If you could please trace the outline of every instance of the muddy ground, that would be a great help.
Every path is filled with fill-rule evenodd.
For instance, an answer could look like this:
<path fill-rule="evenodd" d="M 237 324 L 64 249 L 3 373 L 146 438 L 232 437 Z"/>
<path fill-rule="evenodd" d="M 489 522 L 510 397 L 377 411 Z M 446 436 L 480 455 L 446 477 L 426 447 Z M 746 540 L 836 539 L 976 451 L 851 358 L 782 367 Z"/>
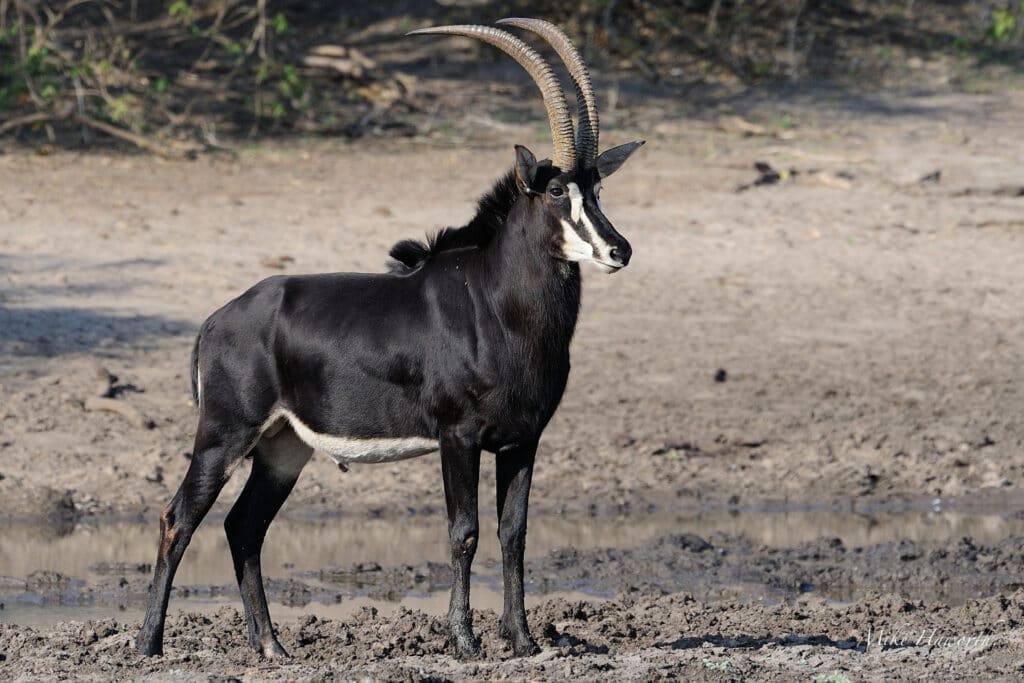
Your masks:
<path fill-rule="evenodd" d="M 921 678 L 924 663 L 932 680 L 1016 678 L 1021 656 L 1023 595 L 1017 594 L 954 608 L 879 595 L 853 605 L 835 606 L 813 599 L 772 607 L 730 603 L 701 604 L 684 595 L 632 598 L 598 604 L 549 602 L 530 612 L 530 623 L 545 650 L 530 659 L 510 659 L 497 636 L 497 616 L 492 612 L 475 615 L 485 654 L 479 661 L 460 662 L 447 655 L 445 630 L 439 618 L 404 610 L 385 620 L 369 609 L 344 623 L 309 617 L 283 627 L 280 638 L 295 658 L 284 664 L 268 664 L 249 651 L 241 634 L 245 624 L 238 613 L 228 608 L 213 616 L 181 615 L 167 625 L 176 650 L 158 659 L 142 659 L 133 650 L 123 625 L 113 620 L 85 623 L 68 622 L 46 631 L 0 624 L 0 640 L 8 650 L 9 665 L 27 680 L 73 669 L 77 678 L 100 680 L 125 677 L 149 680 L 192 678 L 201 672 L 206 680 L 250 679 L 259 680 L 387 679 L 394 680 L 498 679 L 603 680 L 794 680 L 908 680 Z M 946 631 L 951 623 L 986 634 L 969 640 Z"/>
<path fill-rule="evenodd" d="M 789 549 L 751 548 L 745 540 L 725 536 L 706 539 L 693 535 L 671 535 L 627 551 L 604 549 L 587 552 L 564 551 L 528 565 L 529 582 L 543 593 L 548 576 L 571 582 L 585 575 L 593 586 L 615 591 L 615 600 L 555 598 L 530 609 L 530 624 L 543 652 L 528 659 L 514 659 L 497 634 L 498 616 L 493 610 L 475 611 L 475 623 L 484 648 L 480 660 L 458 661 L 451 656 L 444 619 L 440 615 L 399 607 L 385 616 L 368 606 L 337 620 L 317 617 L 317 603 L 308 604 L 317 588 L 305 582 L 269 582 L 271 601 L 309 606 L 308 614 L 280 624 L 281 641 L 294 657 L 282 663 L 264 661 L 246 648 L 244 620 L 234 607 L 211 612 L 179 612 L 168 620 L 166 655 L 149 659 L 138 656 L 131 641 L 137 624 L 116 619 L 65 622 L 42 628 L 0 623 L 0 649 L 8 675 L 22 681 L 71 674 L 80 679 L 124 678 L 158 680 L 188 678 L 278 680 L 435 679 L 736 680 L 871 680 L 1019 678 L 1024 650 L 1024 593 L 1019 588 L 1020 541 L 980 547 L 965 539 L 951 545 L 906 542 L 866 549 L 848 549 L 836 538 Z M 447 574 L 442 565 L 398 568 L 360 567 L 339 568 L 318 576 L 334 589 L 354 580 L 400 591 Z M 996 585 L 997 597 L 962 601 L 939 595 L 921 599 L 903 597 L 904 590 L 939 585 L 963 572 L 987 581 L 1009 567 L 1017 583 Z M 743 587 L 693 595 L 693 586 Z M 782 600 L 752 599 L 754 586 Z M 108 593 L 145 582 L 120 580 Z M 857 580 L 856 596 L 844 591 Z M 61 578 L 49 576 L 51 587 Z"/>
<path fill-rule="evenodd" d="M 1013 501 L 1024 486 L 1024 315 L 1024 183 L 1019 94 L 873 95 L 820 91 L 755 94 L 709 104 L 695 116 L 692 105 L 622 95 L 604 120 L 606 145 L 644 136 L 650 144 L 604 187 L 605 210 L 634 246 L 634 262 L 614 277 L 587 270 L 569 388 L 541 446 L 532 502 L 534 516 L 602 517 L 704 506 L 746 508 L 812 505 L 855 511 L 937 499 Z M 12 525 L 41 520 L 64 534 L 87 520 L 155 518 L 188 467 L 195 416 L 188 392 L 188 358 L 194 332 L 209 312 L 262 277 L 277 273 L 382 269 L 389 244 L 470 217 L 474 199 L 512 163 L 512 140 L 548 149 L 542 129 L 473 113 L 433 135 L 400 142 L 289 141 L 175 163 L 134 155 L 0 154 L 0 512 Z M 827 537 L 786 549 L 731 533 L 698 537 L 665 534 L 649 541 L 553 551 L 528 565 L 534 596 L 587 584 L 592 602 L 556 595 L 529 612 L 543 654 L 527 660 L 505 660 L 493 612 L 477 614 L 486 654 L 479 662 L 458 662 L 447 655 L 439 614 L 361 613 L 347 620 L 284 620 L 282 641 L 297 658 L 286 664 L 262 662 L 246 652 L 237 612 L 171 616 L 166 657 L 143 661 L 127 645 L 138 620 L 73 621 L 28 628 L 0 617 L 0 675 L 6 678 L 227 676 L 245 678 L 716 678 L 1016 678 L 1024 651 L 1019 541 L 958 538 L 853 545 Z M 325 458 L 312 461 L 284 510 L 286 516 L 337 514 L 344 521 L 429 515 L 443 526 L 439 466 L 434 456 L 405 463 L 339 471 Z M 138 602 L 147 574 L 114 570 L 111 580 L 82 587 L 54 569 L 4 578 L 3 595 L 63 586 Z M 444 570 L 415 563 L 383 565 L 370 581 L 384 593 L 423 590 L 415 575 L 444 590 Z M 141 412 L 150 424 L 86 407 L 97 392 L 97 364 L 117 376 L 114 399 Z M 325 590 L 320 577 L 298 577 L 275 594 L 275 604 L 303 591 Z M 227 486 L 215 514 L 223 514 L 245 481 L 242 469 Z M 760 178 L 755 161 L 783 172 L 778 182 L 741 188 Z M 493 508 L 493 473 L 484 468 L 481 505 Z M 877 632 L 895 633 L 899 646 L 870 640 Z M 747 136 L 733 115 L 764 127 Z"/>

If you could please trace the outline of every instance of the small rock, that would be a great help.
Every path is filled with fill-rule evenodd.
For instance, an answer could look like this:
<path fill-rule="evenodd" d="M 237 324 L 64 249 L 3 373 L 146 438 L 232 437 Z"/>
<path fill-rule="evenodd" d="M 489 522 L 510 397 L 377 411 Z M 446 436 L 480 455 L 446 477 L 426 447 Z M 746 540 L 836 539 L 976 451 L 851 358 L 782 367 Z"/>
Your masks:
<path fill-rule="evenodd" d="M 267 257 L 260 260 L 260 264 L 265 267 L 280 270 L 284 270 L 289 263 L 294 263 L 295 259 L 291 256 L 287 255 L 283 255 L 276 257 Z"/>
<path fill-rule="evenodd" d="M 552 660 L 556 658 L 561 654 L 559 649 L 552 648 L 543 650 L 532 658 L 534 662 L 544 662 Z"/>
<path fill-rule="evenodd" d="M 676 537 L 675 544 L 681 549 L 687 549 L 693 552 L 701 553 L 714 547 L 707 541 L 698 535 L 691 533 L 685 533 Z"/>
<path fill-rule="evenodd" d="M 124 574 L 129 573 L 148 574 L 152 569 L 151 564 L 143 562 L 98 562 L 89 567 L 89 571 L 99 574 Z"/>
<path fill-rule="evenodd" d="M 47 570 L 37 570 L 28 576 L 26 580 L 26 589 L 31 590 L 65 588 L 69 586 L 71 582 L 70 578 L 58 572 Z"/>

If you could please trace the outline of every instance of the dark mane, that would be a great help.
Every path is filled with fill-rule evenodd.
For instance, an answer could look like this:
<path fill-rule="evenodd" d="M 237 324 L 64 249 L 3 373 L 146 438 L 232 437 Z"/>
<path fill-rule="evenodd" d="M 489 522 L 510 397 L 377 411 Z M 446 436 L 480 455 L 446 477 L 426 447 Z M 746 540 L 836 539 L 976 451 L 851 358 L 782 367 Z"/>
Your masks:
<path fill-rule="evenodd" d="M 509 172 L 497 181 L 492 189 L 479 200 L 477 213 L 469 223 L 459 228 L 447 227 L 428 237 L 426 241 L 414 240 L 404 240 L 395 244 L 389 251 L 389 270 L 395 273 L 408 273 L 420 267 L 434 255 L 445 251 L 467 248 L 480 248 L 486 246 L 500 230 L 519 194 L 513 171 Z"/>

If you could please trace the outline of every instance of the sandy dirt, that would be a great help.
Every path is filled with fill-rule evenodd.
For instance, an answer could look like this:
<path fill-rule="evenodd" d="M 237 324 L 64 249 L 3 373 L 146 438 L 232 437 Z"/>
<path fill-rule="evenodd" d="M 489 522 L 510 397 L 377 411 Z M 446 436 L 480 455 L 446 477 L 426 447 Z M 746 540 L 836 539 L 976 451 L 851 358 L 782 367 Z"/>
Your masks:
<path fill-rule="evenodd" d="M 764 104 L 764 118 L 785 110 L 800 123 L 792 140 L 737 138 L 704 123 L 683 120 L 655 125 L 643 154 L 607 185 L 606 209 L 634 245 L 636 263 L 614 277 L 587 270 L 570 386 L 543 443 L 533 501 L 539 507 L 635 507 L 668 499 L 680 502 L 878 500 L 971 494 L 1020 485 L 1024 431 L 1011 406 L 1022 404 L 1021 266 L 1021 141 L 1011 134 L 1020 102 L 982 97 L 948 96 L 871 102 Z M 194 331 L 209 312 L 262 277 L 282 271 L 382 270 L 390 243 L 469 218 L 474 200 L 512 161 L 505 146 L 464 150 L 446 145 L 354 147 L 325 142 L 252 150 L 238 159 L 169 164 L 145 157 L 2 155 L 2 383 L 0 506 L 6 516 L 48 512 L 25 505 L 74 506 L 75 511 L 155 512 L 169 496 L 186 468 L 195 416 L 188 392 L 187 364 Z M 439 508 L 437 462 L 427 458 L 400 466 L 361 468 L 346 475 L 318 458 L 290 501 L 331 510 L 365 508 L 388 514 L 414 507 Z M 147 430 L 114 413 L 84 411 L 83 404 L 95 391 L 95 361 L 119 376 L 120 398 L 156 422 Z M 755 160 L 800 172 L 790 181 L 736 193 L 737 186 L 756 179 Z M 632 137 L 612 127 L 608 145 Z M 938 183 L 919 180 L 941 170 Z"/>
<path fill-rule="evenodd" d="M 535 515 L 604 515 L 692 506 L 827 505 L 858 509 L 938 498 L 1011 498 L 1024 486 L 1024 315 L 1024 212 L 1024 142 L 1019 135 L 1019 95 L 865 96 L 819 91 L 731 100 L 695 119 L 666 102 L 621 101 L 602 138 L 607 146 L 644 136 L 650 144 L 604 187 L 605 211 L 635 248 L 631 266 L 613 277 L 587 270 L 569 388 L 541 446 L 531 507 Z M 195 420 L 187 374 L 192 337 L 205 315 L 261 278 L 279 272 L 380 271 L 391 243 L 469 218 L 476 197 L 512 163 L 511 139 L 548 150 L 538 128 L 495 121 L 481 126 L 478 116 L 455 128 L 477 130 L 468 140 L 444 135 L 401 142 L 293 141 L 175 164 L 141 156 L 3 153 L 0 163 L 0 517 L 40 520 L 69 531 L 82 518 L 156 517 L 187 469 Z M 282 624 L 282 641 L 297 657 L 292 664 L 263 663 L 245 651 L 238 613 L 172 617 L 166 657 L 144 661 L 128 649 L 133 622 L 76 622 L 38 628 L 0 624 L 0 675 L 28 680 L 68 673 L 95 678 L 170 678 L 188 672 L 247 678 L 385 677 L 390 678 L 727 678 L 1016 677 L 1024 640 L 1017 545 L 951 539 L 913 547 L 870 545 L 860 551 L 820 538 L 799 554 L 748 541 L 740 534 L 700 539 L 711 546 L 699 553 L 685 537 L 667 536 L 632 549 L 618 546 L 549 556 L 530 565 L 532 584 L 560 590 L 585 575 L 615 599 L 583 606 L 558 597 L 529 612 L 544 653 L 529 660 L 505 660 L 494 613 L 477 615 L 487 656 L 474 663 L 448 657 L 440 619 L 402 612 L 329 622 L 315 618 Z M 340 471 L 324 457 L 308 466 L 283 514 L 400 517 L 443 509 L 438 459 Z M 85 406 L 97 391 L 96 364 L 117 375 L 114 399 L 141 412 L 153 426 Z M 782 603 L 712 586 L 740 570 L 755 584 L 777 589 Z M 884 648 L 869 643 L 868 629 L 909 629 L 916 644 Z M 944 589 L 966 573 L 985 600 L 963 602 Z M 985 642 L 917 644 L 917 633 L 933 629 L 947 637 L 992 636 Z M 758 121 L 771 135 L 742 136 L 718 114 Z M 225 489 L 216 512 L 223 513 L 245 483 L 242 468 Z M 736 190 L 759 179 L 758 161 L 784 172 L 776 183 Z M 493 507 L 493 473 L 485 466 L 480 504 Z M 792 581 L 837 587 L 801 595 Z"/>

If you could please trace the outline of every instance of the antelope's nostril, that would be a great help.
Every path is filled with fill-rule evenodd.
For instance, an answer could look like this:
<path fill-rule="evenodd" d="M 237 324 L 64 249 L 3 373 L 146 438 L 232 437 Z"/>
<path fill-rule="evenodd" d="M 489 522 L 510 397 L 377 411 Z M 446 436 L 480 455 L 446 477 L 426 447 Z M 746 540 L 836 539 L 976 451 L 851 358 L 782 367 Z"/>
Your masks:
<path fill-rule="evenodd" d="M 615 247 L 611 249 L 610 254 L 611 258 L 620 263 L 623 267 L 628 265 L 631 255 L 631 249 L 628 245 L 623 247 Z"/>

